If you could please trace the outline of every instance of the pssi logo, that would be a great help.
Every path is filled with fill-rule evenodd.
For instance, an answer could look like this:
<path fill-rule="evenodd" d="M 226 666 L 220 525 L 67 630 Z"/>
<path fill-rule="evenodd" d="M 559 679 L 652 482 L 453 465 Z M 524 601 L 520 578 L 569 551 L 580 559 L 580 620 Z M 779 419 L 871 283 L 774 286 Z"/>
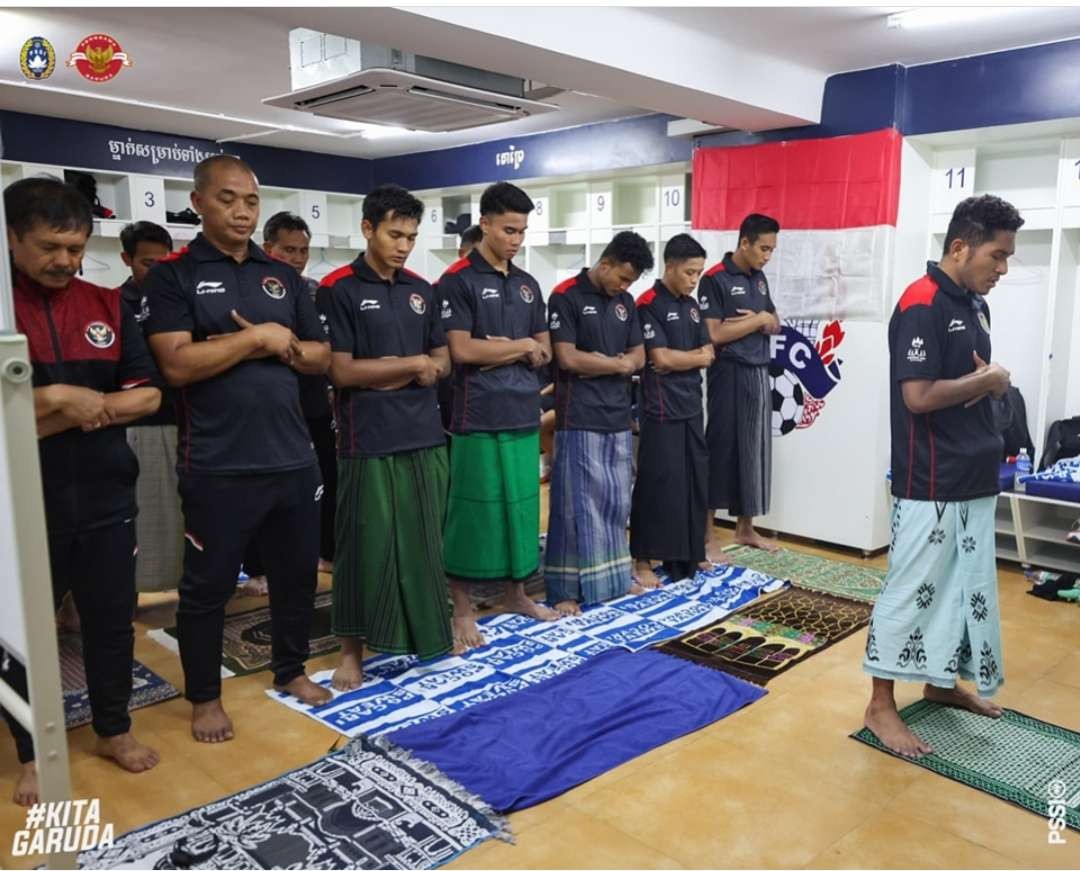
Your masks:
<path fill-rule="evenodd" d="M 525 149 L 516 149 L 512 144 L 508 146 L 507 150 L 496 154 L 495 158 L 497 166 L 508 166 L 517 171 L 525 160 Z"/>
<path fill-rule="evenodd" d="M 825 397 L 841 380 L 841 361 L 835 354 L 845 335 L 840 321 L 800 321 L 798 329 L 789 323 L 783 324 L 781 333 L 771 337 L 771 359 L 769 373 L 771 382 L 772 430 L 774 436 L 783 436 L 797 429 L 806 429 L 814 424 L 825 405 Z"/>

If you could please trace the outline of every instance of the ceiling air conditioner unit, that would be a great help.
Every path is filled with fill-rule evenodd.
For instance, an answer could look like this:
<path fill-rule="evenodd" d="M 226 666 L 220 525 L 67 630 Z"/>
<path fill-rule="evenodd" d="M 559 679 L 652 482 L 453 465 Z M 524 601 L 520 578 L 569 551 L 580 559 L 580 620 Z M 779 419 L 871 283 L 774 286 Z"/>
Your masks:
<path fill-rule="evenodd" d="M 557 106 L 526 98 L 523 79 L 459 65 L 390 48 L 301 28 L 290 31 L 291 93 L 264 99 L 263 103 L 343 120 L 387 125 L 432 132 L 452 131 L 512 120 L 557 110 Z"/>

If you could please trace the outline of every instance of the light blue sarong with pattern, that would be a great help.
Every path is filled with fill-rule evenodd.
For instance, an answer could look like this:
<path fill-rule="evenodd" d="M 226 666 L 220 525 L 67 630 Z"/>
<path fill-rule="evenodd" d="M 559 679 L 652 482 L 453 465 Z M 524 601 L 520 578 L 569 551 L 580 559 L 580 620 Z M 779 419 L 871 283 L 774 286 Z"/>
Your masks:
<path fill-rule="evenodd" d="M 961 502 L 941 502 L 894 499 L 889 569 L 870 621 L 863 669 L 881 679 L 918 681 L 945 688 L 954 688 L 958 677 L 974 682 L 980 696 L 992 696 L 1004 682 L 998 602 L 994 520 L 996 496 Z"/>

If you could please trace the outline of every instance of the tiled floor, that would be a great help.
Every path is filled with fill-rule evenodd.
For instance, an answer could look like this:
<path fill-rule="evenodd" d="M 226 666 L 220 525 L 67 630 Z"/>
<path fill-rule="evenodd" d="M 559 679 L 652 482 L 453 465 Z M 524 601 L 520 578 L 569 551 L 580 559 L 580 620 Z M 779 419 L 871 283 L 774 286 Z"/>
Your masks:
<path fill-rule="evenodd" d="M 769 683 L 769 696 L 737 714 L 642 756 L 556 799 L 511 816 L 517 846 L 490 841 L 452 863 L 459 868 L 900 867 L 996 868 L 1001 867 L 1080 868 L 1080 833 L 1065 832 L 1065 846 L 1048 845 L 1046 820 L 862 745 L 847 737 L 860 724 L 869 682 L 859 669 L 865 636 L 860 632 Z M 122 831 L 243 789 L 319 757 L 335 743 L 335 733 L 264 698 L 271 677 L 266 673 L 226 681 L 224 698 L 236 724 L 237 740 L 223 745 L 199 745 L 189 738 L 187 704 L 181 698 L 135 713 L 137 735 L 160 749 L 163 762 L 151 772 L 130 776 L 92 755 L 93 735 L 88 726 L 70 733 L 73 789 L 78 797 L 101 797 L 103 819 Z M 1071 604 L 1046 602 L 1024 594 L 1029 585 L 1014 567 L 1002 566 L 1000 577 L 1007 683 L 997 700 L 1034 716 L 1080 730 L 1080 609 Z M 175 600 L 166 595 L 144 598 L 136 650 L 139 660 L 181 686 L 180 664 L 174 655 L 145 637 L 143 629 L 170 624 Z M 15 761 L 9 741 L 0 741 L 0 795 L 10 794 Z M 0 803 L 0 836 L 22 828 L 26 812 L 7 802 Z M 11 837 L 0 837 L 0 862 L 6 867 L 30 867 L 37 862 L 11 858 Z M 840 559 L 859 560 L 854 554 L 795 543 L 785 545 Z M 915 700 L 919 687 L 901 686 L 900 702 Z M 311 662 L 312 671 L 333 665 L 331 656 Z M 257 604 L 249 599 L 233 605 L 242 609 Z M 716 535 L 728 541 L 731 532 L 721 528 Z"/>

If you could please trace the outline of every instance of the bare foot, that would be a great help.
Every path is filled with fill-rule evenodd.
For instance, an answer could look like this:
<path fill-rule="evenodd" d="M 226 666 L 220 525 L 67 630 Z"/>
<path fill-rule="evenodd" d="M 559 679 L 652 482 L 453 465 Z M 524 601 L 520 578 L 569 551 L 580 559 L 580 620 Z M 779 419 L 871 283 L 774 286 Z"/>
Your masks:
<path fill-rule="evenodd" d="M 748 532 L 743 532 L 737 531 L 735 537 L 735 541 L 740 544 L 763 550 L 770 553 L 777 553 L 781 548 L 773 541 L 762 536 L 751 527 Z"/>
<path fill-rule="evenodd" d="M 933 752 L 931 747 L 915 735 L 899 715 L 895 705 L 881 704 L 871 702 L 865 713 L 864 724 L 886 747 L 896 753 L 906 757 L 916 759 Z"/>
<path fill-rule="evenodd" d="M 454 655 L 460 655 L 471 649 L 479 648 L 486 644 L 486 640 L 476 624 L 475 613 L 468 584 L 460 581 L 450 580 L 449 585 L 453 603 L 452 634 L 454 645 L 452 651 Z"/>
<path fill-rule="evenodd" d="M 69 592 L 64 597 L 62 601 L 61 606 L 56 615 L 56 620 L 58 628 L 63 632 L 78 634 L 81 630 L 81 623 L 79 614 L 75 606 L 72 594 Z"/>
<path fill-rule="evenodd" d="M 333 696 L 330 690 L 312 681 L 307 676 L 302 674 L 283 685 L 275 684 L 274 688 L 279 691 L 288 693 L 307 705 L 316 706 L 325 704 L 332 700 Z"/>
<path fill-rule="evenodd" d="M 13 796 L 14 803 L 24 807 L 28 807 L 39 802 L 39 789 L 37 777 L 36 764 L 32 761 L 22 765 L 20 773 L 16 781 Z"/>
<path fill-rule="evenodd" d="M 561 614 L 567 616 L 577 616 L 581 614 L 581 610 L 577 602 L 573 600 L 565 600 L 555 604 L 554 609 Z"/>
<path fill-rule="evenodd" d="M 334 569 L 333 562 L 326 560 L 320 558 L 318 564 L 317 571 L 321 573 L 327 573 L 332 574 Z"/>
<path fill-rule="evenodd" d="M 631 592 L 635 594 L 639 594 L 648 590 L 661 588 L 662 584 L 660 580 L 655 574 L 650 564 L 646 561 L 637 564 L 632 581 Z"/>
<path fill-rule="evenodd" d="M 249 596 L 266 596 L 268 593 L 268 582 L 265 575 L 250 577 L 246 582 L 238 587 L 235 595 L 244 597 Z"/>
<path fill-rule="evenodd" d="M 196 741 L 208 743 L 220 743 L 234 738 L 233 723 L 224 710 L 220 698 L 208 702 L 192 704 L 192 734 Z"/>
<path fill-rule="evenodd" d="M 358 639 L 342 638 L 342 654 L 340 663 L 332 675 L 331 684 L 334 689 L 343 692 L 358 689 L 363 682 L 362 652 L 356 649 Z"/>
<path fill-rule="evenodd" d="M 725 565 L 730 563 L 730 557 L 719 547 L 711 551 L 708 551 L 706 557 L 708 561 L 714 565 Z"/>
<path fill-rule="evenodd" d="M 1004 711 L 1001 707 L 958 687 L 950 688 L 944 688 L 928 685 L 924 689 L 924 698 L 930 701 L 963 708 L 980 715 L 995 718 L 1001 717 Z"/>
<path fill-rule="evenodd" d="M 137 773 L 149 770 L 158 764 L 159 758 L 158 752 L 151 747 L 138 743 L 130 731 L 120 735 L 109 737 L 98 737 L 95 748 L 98 755 L 112 759 L 122 768 L 130 772 Z"/>
<path fill-rule="evenodd" d="M 523 615 L 541 621 L 548 622 L 557 620 L 563 615 L 556 611 L 530 599 L 525 592 L 523 582 L 516 582 L 511 584 L 504 602 L 505 610 Z"/>

